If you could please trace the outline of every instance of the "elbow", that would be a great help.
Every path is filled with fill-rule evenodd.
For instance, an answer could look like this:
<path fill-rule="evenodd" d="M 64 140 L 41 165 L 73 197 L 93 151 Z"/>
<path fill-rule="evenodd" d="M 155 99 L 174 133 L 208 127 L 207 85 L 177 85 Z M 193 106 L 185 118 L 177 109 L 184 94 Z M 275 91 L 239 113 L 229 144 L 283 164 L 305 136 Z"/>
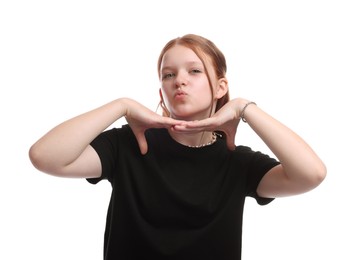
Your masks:
<path fill-rule="evenodd" d="M 40 152 L 36 148 L 34 144 L 33 146 L 31 146 L 28 152 L 29 158 L 33 166 L 37 169 L 41 171 L 42 171 L 43 167 L 43 160 Z"/>
<path fill-rule="evenodd" d="M 30 147 L 30 148 L 28 152 L 28 155 L 31 162 L 34 167 L 41 172 L 54 176 L 59 177 L 70 177 L 69 172 L 67 172 L 67 165 L 63 164 L 61 159 L 60 161 L 60 157 L 62 156 L 58 156 L 54 154 L 49 150 L 47 150 L 40 146 L 36 144 L 35 144 Z"/>
<path fill-rule="evenodd" d="M 52 167 L 53 164 L 48 157 L 48 153 L 40 149 L 39 148 L 37 145 L 32 145 L 34 146 L 31 146 L 28 152 L 28 155 L 31 162 L 34 167 L 38 170 L 42 172 L 51 174 L 53 170 Z"/>
<path fill-rule="evenodd" d="M 325 165 L 322 162 L 320 165 L 316 167 L 312 174 L 311 173 L 312 179 L 311 177 L 312 187 L 314 188 L 318 186 L 323 182 L 326 177 L 327 173 L 327 169 Z"/>
<path fill-rule="evenodd" d="M 322 166 L 321 165 L 320 169 L 317 170 L 317 181 L 318 185 L 323 182 L 326 177 L 327 173 L 327 169 L 325 165 L 323 163 Z"/>

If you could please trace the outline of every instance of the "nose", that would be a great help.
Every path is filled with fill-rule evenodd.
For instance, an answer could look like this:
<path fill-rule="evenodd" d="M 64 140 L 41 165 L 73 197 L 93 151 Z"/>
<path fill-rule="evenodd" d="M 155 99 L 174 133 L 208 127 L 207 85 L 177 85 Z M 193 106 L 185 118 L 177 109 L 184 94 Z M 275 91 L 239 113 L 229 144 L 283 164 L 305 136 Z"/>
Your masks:
<path fill-rule="evenodd" d="M 176 87 L 178 88 L 183 86 L 187 86 L 188 82 L 187 76 L 184 72 L 180 71 L 181 72 L 177 72 L 175 83 Z"/>

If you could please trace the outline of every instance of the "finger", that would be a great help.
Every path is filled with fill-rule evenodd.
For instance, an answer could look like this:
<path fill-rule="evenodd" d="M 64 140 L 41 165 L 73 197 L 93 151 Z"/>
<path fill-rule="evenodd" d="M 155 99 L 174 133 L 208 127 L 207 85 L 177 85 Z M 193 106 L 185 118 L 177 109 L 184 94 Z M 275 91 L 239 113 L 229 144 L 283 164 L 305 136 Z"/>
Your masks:
<path fill-rule="evenodd" d="M 201 125 L 195 124 L 197 125 L 188 124 L 190 125 L 183 124 L 181 125 L 177 125 L 173 126 L 173 129 L 178 132 L 192 132 L 209 131 L 213 131 L 214 129 L 214 127 L 209 125 Z"/>
<path fill-rule="evenodd" d="M 187 128 L 198 128 L 198 127 L 202 128 L 209 127 L 213 125 L 213 119 L 211 118 L 207 118 L 207 119 L 191 121 L 186 122 L 186 124 L 185 124 Z"/>
<path fill-rule="evenodd" d="M 204 128 L 202 127 L 193 127 L 195 128 L 190 127 L 188 128 L 187 126 L 183 125 L 175 125 L 171 128 L 175 131 L 178 132 L 193 133 L 196 132 L 200 132 L 204 130 Z"/>
<path fill-rule="evenodd" d="M 170 128 L 177 125 L 183 125 L 187 122 L 186 121 L 178 120 L 166 117 L 163 117 L 160 122 L 161 126 L 163 127 Z"/>

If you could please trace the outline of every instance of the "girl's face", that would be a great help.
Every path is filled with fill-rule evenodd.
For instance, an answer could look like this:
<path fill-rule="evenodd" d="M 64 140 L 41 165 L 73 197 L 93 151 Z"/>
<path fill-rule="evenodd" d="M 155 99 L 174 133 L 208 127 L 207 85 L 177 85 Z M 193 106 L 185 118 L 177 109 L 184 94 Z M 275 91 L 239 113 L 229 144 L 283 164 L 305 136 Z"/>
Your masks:
<path fill-rule="evenodd" d="M 212 100 L 212 95 L 208 80 L 207 74 L 202 62 L 192 50 L 186 47 L 180 45 L 176 45 L 168 50 L 163 57 L 161 67 L 160 78 L 162 85 L 160 92 L 162 100 L 169 111 L 172 118 L 187 120 L 199 120 L 210 116 L 211 106 L 214 100 Z M 208 69 L 213 83 L 216 84 L 216 79 L 212 70 Z"/>

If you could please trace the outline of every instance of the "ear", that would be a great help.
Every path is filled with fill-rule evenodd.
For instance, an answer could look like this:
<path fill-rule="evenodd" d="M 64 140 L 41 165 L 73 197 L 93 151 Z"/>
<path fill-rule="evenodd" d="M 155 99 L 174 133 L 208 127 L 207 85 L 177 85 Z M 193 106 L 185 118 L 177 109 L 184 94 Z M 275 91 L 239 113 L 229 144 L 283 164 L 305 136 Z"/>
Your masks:
<path fill-rule="evenodd" d="M 226 77 L 222 77 L 224 78 L 219 79 L 217 85 L 216 91 L 215 94 L 215 98 L 218 99 L 222 98 L 228 91 L 228 82 Z"/>

